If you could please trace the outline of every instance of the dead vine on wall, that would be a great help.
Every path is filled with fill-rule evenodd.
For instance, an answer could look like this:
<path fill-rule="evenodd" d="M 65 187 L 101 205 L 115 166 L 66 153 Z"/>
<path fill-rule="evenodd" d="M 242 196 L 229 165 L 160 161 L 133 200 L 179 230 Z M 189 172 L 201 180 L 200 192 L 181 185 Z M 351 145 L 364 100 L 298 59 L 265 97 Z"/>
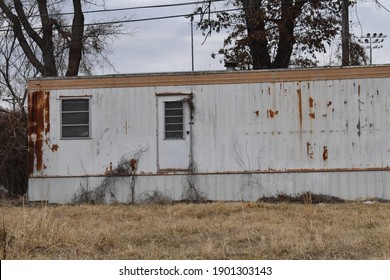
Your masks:
<path fill-rule="evenodd" d="M 134 153 L 130 153 L 122 156 L 115 168 L 110 169 L 101 183 L 95 188 L 89 188 L 89 186 L 81 186 L 78 192 L 72 197 L 72 203 L 78 204 L 83 203 L 102 204 L 107 202 L 112 203 L 117 203 L 118 201 L 116 195 L 116 184 L 118 180 L 128 180 L 130 198 L 129 196 L 128 201 L 130 203 L 135 203 L 135 189 L 137 177 L 136 174 L 138 169 L 140 157 L 148 149 L 145 146 Z"/>

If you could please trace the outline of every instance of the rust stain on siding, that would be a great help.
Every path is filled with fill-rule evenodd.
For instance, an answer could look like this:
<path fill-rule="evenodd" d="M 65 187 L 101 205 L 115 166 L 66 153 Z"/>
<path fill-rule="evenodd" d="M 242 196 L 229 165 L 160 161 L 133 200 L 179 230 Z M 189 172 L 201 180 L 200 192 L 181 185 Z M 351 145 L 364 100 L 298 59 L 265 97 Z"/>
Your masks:
<path fill-rule="evenodd" d="M 49 106 L 50 108 L 49 99 L 49 93 L 45 93 L 44 102 L 44 129 L 45 135 L 48 135 L 50 132 L 50 113 Z"/>
<path fill-rule="evenodd" d="M 53 144 L 55 145 L 50 146 L 50 149 L 54 152 L 56 152 L 57 151 L 59 146 L 57 144 Z"/>
<path fill-rule="evenodd" d="M 311 97 L 309 97 L 309 107 L 312 108 L 314 107 L 314 99 Z"/>
<path fill-rule="evenodd" d="M 132 172 L 136 171 L 138 162 L 137 161 L 136 159 L 131 159 L 130 162 L 130 167 Z"/>
<path fill-rule="evenodd" d="M 314 101 L 315 100 L 311 97 L 309 97 L 309 109 L 310 111 L 309 116 L 311 119 L 315 119 L 315 112 L 313 112 L 314 104 L 315 106 Z"/>
<path fill-rule="evenodd" d="M 328 150 L 327 146 L 324 146 L 323 148 L 323 152 L 322 156 L 324 161 L 326 161 L 328 158 Z"/>
<path fill-rule="evenodd" d="M 300 128 L 302 129 L 303 114 L 302 107 L 302 98 L 301 89 L 297 89 L 298 100 L 298 104 L 299 116 Z"/>
<path fill-rule="evenodd" d="M 278 114 L 278 110 L 274 111 L 272 109 L 268 109 L 270 110 L 267 110 L 267 117 L 269 118 L 273 118 Z"/>
<path fill-rule="evenodd" d="M 28 170 L 29 174 L 33 174 L 34 170 L 34 165 L 36 171 L 42 171 L 43 167 L 43 144 L 45 136 L 50 133 L 50 103 L 49 105 L 50 92 L 46 91 L 36 91 L 34 92 L 29 92 L 28 97 L 28 148 L 29 146 L 28 153 Z"/>
<path fill-rule="evenodd" d="M 58 150 L 59 146 L 56 144 L 50 145 L 49 140 L 50 139 L 46 139 L 45 142 L 48 146 L 52 152 L 56 152 Z"/>
<path fill-rule="evenodd" d="M 259 110 L 257 110 L 253 113 L 255 113 L 256 117 L 259 117 L 259 112 L 260 114 Z"/>

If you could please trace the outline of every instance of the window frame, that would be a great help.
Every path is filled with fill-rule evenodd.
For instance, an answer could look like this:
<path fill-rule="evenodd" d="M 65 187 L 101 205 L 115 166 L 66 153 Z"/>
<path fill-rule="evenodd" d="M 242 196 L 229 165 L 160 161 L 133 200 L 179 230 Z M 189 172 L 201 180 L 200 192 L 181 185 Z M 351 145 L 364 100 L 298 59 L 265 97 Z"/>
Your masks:
<path fill-rule="evenodd" d="M 184 101 L 182 100 L 166 100 L 168 101 L 163 101 L 164 107 L 164 135 L 163 139 L 166 140 L 184 140 L 185 138 L 185 118 L 184 105 Z M 177 132 L 181 131 L 182 133 L 182 135 L 178 137 L 167 137 L 167 132 L 166 125 L 175 124 L 181 124 L 179 123 L 168 123 L 166 122 L 167 118 L 166 109 L 167 109 L 166 104 L 168 103 L 180 103 L 182 104 L 181 108 L 171 108 L 169 109 L 176 110 L 181 109 L 181 115 L 176 115 L 168 116 L 168 118 L 170 117 L 175 118 L 180 117 L 182 118 L 181 127 L 183 129 L 174 131 L 168 131 L 168 133 L 171 132 Z"/>
<path fill-rule="evenodd" d="M 65 97 L 62 97 L 58 100 L 60 100 L 60 139 L 63 140 L 86 140 L 91 139 L 91 103 L 90 101 L 91 97 L 89 96 L 69 96 Z M 75 113 L 84 113 L 88 112 L 88 124 L 67 124 L 63 125 L 63 101 L 69 101 L 71 100 L 87 100 L 88 102 L 88 111 L 64 111 L 69 113 L 70 114 Z M 88 125 L 88 136 L 81 136 L 71 137 L 63 136 L 63 128 L 67 126 L 86 126 Z"/>

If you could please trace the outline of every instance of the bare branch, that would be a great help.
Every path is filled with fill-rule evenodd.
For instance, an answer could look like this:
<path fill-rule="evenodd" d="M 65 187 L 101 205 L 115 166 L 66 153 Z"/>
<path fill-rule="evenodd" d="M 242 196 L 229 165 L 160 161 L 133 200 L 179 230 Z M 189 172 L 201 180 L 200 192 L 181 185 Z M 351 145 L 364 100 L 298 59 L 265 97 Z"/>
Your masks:
<path fill-rule="evenodd" d="M 3 0 L 0 0 L 0 8 L 5 14 L 10 21 L 11 21 L 14 34 L 18 40 L 21 47 L 31 63 L 44 75 L 45 73 L 44 69 L 44 65 L 41 63 L 32 50 L 29 45 L 23 33 L 21 24 L 18 17 L 14 14 L 12 12 L 4 2 Z"/>

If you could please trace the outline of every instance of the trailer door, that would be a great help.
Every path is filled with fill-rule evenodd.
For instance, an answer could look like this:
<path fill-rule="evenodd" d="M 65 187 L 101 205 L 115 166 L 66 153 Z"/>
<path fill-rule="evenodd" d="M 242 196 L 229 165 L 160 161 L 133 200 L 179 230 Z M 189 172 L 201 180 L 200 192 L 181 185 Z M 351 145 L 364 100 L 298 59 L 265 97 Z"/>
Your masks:
<path fill-rule="evenodd" d="M 190 120 L 190 112 L 187 100 L 189 95 L 174 94 L 170 95 L 157 96 L 157 113 L 158 131 L 157 135 L 158 147 L 158 167 L 159 171 L 184 171 L 189 169 L 190 161 L 191 129 Z"/>

